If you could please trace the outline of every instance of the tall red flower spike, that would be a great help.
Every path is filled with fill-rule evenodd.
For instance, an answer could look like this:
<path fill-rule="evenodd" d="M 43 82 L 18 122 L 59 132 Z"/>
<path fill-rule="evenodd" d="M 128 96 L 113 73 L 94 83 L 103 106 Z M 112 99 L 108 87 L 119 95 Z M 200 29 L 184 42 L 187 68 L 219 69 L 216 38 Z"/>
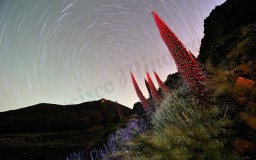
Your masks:
<path fill-rule="evenodd" d="M 157 14 L 156 12 L 152 11 L 155 21 L 160 32 L 161 36 L 168 48 L 174 60 L 178 70 L 184 81 L 188 86 L 191 91 L 198 96 L 201 97 L 206 95 L 206 79 L 204 74 L 198 63 L 186 49 L 182 43 L 176 36 L 160 18 Z"/>
<path fill-rule="evenodd" d="M 158 101 L 161 101 L 161 97 L 158 92 L 155 86 L 154 85 L 154 84 L 149 74 L 148 73 L 147 71 L 146 73 L 147 77 L 150 90 L 151 93 L 153 98 Z"/>
<path fill-rule="evenodd" d="M 171 91 L 170 91 L 169 87 L 164 84 L 161 80 L 156 72 L 154 70 L 154 74 L 159 86 L 160 86 L 160 87 L 165 95 L 169 95 Z"/>
<path fill-rule="evenodd" d="M 194 61 L 195 60 L 196 62 L 196 57 L 189 51 L 190 54 Z"/>
<path fill-rule="evenodd" d="M 146 86 L 150 97 L 151 97 L 151 94 L 148 82 L 146 79 L 144 79 L 145 83 Z"/>
<path fill-rule="evenodd" d="M 135 79 L 133 74 L 131 73 L 133 72 L 130 72 L 132 80 L 136 93 L 139 98 L 145 109 L 148 109 L 149 107 L 149 105 L 146 99 L 142 93 Z"/>

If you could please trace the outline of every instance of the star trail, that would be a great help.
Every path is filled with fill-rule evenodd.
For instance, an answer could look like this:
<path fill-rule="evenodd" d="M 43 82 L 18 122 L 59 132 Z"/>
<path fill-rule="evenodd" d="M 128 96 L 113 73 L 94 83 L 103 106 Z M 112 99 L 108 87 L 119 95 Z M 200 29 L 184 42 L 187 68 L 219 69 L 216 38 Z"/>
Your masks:
<path fill-rule="evenodd" d="M 203 36 L 203 21 L 216 6 L 221 4 L 226 0 L 39 0 L 0 0 L 0 111 L 6 111 L 40 103 L 67 104 L 75 104 L 105 98 L 118 102 L 132 108 L 134 103 L 138 101 L 128 72 L 132 70 L 145 96 L 147 91 L 144 85 L 144 78 L 147 70 L 153 76 L 154 69 L 163 81 L 171 73 L 176 72 L 176 68 L 167 48 L 161 38 L 151 14 L 152 10 L 156 11 L 167 24 L 172 29 L 185 45 L 194 55 L 198 55 L 201 40 Z"/>

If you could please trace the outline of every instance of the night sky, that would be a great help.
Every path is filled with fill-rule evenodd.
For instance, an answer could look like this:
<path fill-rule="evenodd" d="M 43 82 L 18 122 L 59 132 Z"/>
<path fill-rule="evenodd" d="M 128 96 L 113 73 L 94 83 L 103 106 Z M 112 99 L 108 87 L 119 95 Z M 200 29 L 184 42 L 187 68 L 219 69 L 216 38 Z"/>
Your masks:
<path fill-rule="evenodd" d="M 170 73 L 176 72 L 176 68 L 155 24 L 151 11 L 155 10 L 159 15 L 176 34 L 184 44 L 193 54 L 198 55 L 201 40 L 203 36 L 203 21 L 216 6 L 221 4 L 226 0 L 0 0 L 0 111 L 6 111 L 41 103 L 66 104 L 73 104 L 105 98 L 118 102 L 131 108 L 138 99 L 131 82 L 129 71 L 132 70 L 139 85 L 146 97 L 149 97 L 144 83 L 145 71 L 148 70 L 154 80 L 153 71 L 154 69 L 159 75 L 164 82 Z"/>

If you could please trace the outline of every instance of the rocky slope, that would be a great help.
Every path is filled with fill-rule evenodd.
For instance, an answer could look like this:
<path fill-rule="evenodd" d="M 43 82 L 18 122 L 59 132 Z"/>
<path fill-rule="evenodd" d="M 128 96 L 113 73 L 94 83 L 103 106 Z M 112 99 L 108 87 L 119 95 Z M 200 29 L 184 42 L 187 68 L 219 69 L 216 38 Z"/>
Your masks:
<path fill-rule="evenodd" d="M 236 124 L 232 131 L 235 132 L 232 142 L 234 152 L 241 157 L 246 157 L 253 160 L 256 156 L 256 85 L 256 8 L 256 0 L 227 0 L 224 4 L 215 8 L 205 20 L 204 25 L 204 31 L 205 35 L 201 42 L 200 53 L 197 59 L 203 64 L 208 76 L 210 88 L 214 90 L 213 94 L 217 99 L 217 103 L 228 102 L 234 108 L 229 108 Z"/>
<path fill-rule="evenodd" d="M 204 33 L 205 35 L 201 42 L 200 53 L 198 59 L 203 63 L 209 62 L 211 64 L 215 66 L 220 66 L 223 68 L 228 68 L 237 66 L 241 64 L 250 59 L 255 59 L 256 57 L 255 50 L 256 52 L 256 33 L 256 1 L 252 0 L 228 0 L 220 6 L 217 6 L 204 21 Z"/>

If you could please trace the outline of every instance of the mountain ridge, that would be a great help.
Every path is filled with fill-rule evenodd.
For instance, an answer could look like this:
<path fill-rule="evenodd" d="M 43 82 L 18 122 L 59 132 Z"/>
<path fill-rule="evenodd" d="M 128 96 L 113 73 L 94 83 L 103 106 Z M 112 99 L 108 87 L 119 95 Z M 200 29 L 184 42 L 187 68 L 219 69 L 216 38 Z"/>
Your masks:
<path fill-rule="evenodd" d="M 82 104 L 66 105 L 62 105 L 42 103 L 22 108 L 15 110 L 0 112 L 0 132 L 31 132 L 35 131 L 36 132 L 53 131 L 72 130 L 89 129 L 97 125 L 101 125 L 106 126 L 110 123 L 117 122 L 121 116 L 125 117 L 129 115 L 132 110 L 127 107 L 112 101 L 105 99 L 100 99 L 100 100 L 81 103 Z M 117 107 L 118 107 L 122 114 L 122 115 L 119 115 Z"/>

